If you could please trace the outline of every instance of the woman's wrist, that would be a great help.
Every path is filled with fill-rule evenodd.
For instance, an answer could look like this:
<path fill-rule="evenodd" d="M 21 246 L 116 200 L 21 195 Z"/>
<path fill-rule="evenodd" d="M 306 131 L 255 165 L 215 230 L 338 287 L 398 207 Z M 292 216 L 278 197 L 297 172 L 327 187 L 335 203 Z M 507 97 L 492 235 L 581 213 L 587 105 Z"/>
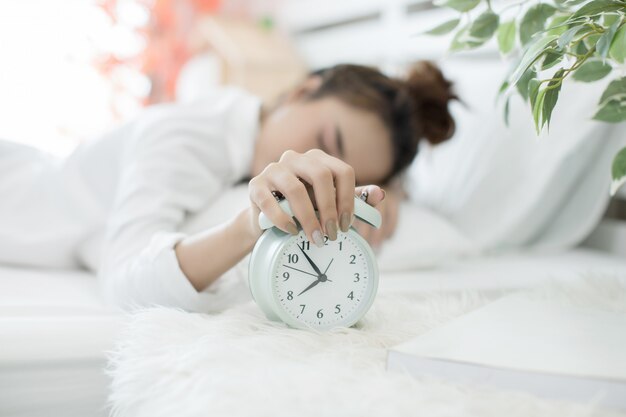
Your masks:
<path fill-rule="evenodd" d="M 260 228 L 253 223 L 252 218 L 255 217 L 252 208 L 242 211 L 232 219 L 218 226 L 187 237 L 175 246 L 175 252 L 181 269 L 194 288 L 198 291 L 202 291 L 210 285 L 229 269 L 233 267 L 251 251 L 261 233 Z"/>
<path fill-rule="evenodd" d="M 259 211 L 254 209 L 253 207 L 248 207 L 240 212 L 232 221 L 231 227 L 235 235 L 239 236 L 242 244 L 242 248 L 245 254 L 249 253 L 253 248 L 256 242 L 263 232 L 258 224 L 258 219 Z"/>

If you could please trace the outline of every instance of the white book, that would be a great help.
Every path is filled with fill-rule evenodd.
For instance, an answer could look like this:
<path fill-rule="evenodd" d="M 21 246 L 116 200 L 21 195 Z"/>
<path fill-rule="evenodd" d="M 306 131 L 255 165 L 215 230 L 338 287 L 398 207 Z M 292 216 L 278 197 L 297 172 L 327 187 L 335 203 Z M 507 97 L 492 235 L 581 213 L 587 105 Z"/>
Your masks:
<path fill-rule="evenodd" d="M 541 396 L 580 402 L 589 402 L 614 408 L 626 409 L 626 314 L 572 306 L 546 300 L 535 300 L 524 294 L 507 296 L 393 348 L 388 352 L 387 369 L 409 373 L 416 376 L 433 376 L 460 383 L 492 385 L 506 389 L 520 390 Z"/>

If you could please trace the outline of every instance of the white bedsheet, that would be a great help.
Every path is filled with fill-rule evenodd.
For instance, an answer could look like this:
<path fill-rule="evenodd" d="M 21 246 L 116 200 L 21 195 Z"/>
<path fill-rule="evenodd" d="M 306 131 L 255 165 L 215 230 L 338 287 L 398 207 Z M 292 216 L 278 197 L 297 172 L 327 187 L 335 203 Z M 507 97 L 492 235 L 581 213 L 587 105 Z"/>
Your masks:
<path fill-rule="evenodd" d="M 108 415 L 104 408 L 109 380 L 102 370 L 106 362 L 106 351 L 111 349 L 124 326 L 125 318 L 120 312 L 105 307 L 98 296 L 96 278 L 88 273 L 73 271 L 55 271 L 20 269 L 0 266 L 0 416 L 86 417 Z M 552 278 L 568 279 L 592 272 L 626 276 L 626 259 L 584 249 L 555 254 L 512 254 L 489 258 L 484 257 L 453 262 L 438 269 L 385 274 L 381 277 L 380 292 L 402 291 L 414 293 L 438 291 L 458 291 L 470 289 L 491 290 L 531 287 Z"/>
<path fill-rule="evenodd" d="M 109 380 L 103 371 L 106 361 L 105 352 L 113 347 L 115 339 L 123 324 L 123 316 L 118 312 L 105 307 L 98 296 L 96 278 L 89 273 L 75 271 L 43 270 L 0 267 L 0 416 L 22 417 L 55 416 L 73 417 L 106 416 L 105 404 Z"/>

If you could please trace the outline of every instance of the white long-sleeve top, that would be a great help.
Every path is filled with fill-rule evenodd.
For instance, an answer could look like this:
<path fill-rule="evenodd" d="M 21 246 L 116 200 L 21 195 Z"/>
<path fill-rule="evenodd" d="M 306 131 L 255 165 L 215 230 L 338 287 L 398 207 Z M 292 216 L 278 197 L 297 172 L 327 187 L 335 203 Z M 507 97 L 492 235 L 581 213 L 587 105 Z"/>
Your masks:
<path fill-rule="evenodd" d="M 187 217 L 204 209 L 223 192 L 248 174 L 259 121 L 260 100 L 237 89 L 225 88 L 194 103 L 153 106 L 133 121 L 96 140 L 78 147 L 74 153 L 62 161 L 43 161 L 44 157 L 24 157 L 29 153 L 15 146 L 0 143 L 0 172 L 10 172 L 0 182 L 3 195 L 13 195 L 11 203 L 0 203 L 0 262 L 62 266 L 80 263 L 97 271 L 103 293 L 107 299 L 123 307 L 154 305 L 176 306 L 191 311 L 209 311 L 224 305 L 224 300 L 218 300 L 211 288 L 202 292 L 196 291 L 181 270 L 173 248 L 186 235 L 179 230 Z M 24 159 L 30 160 L 31 169 L 16 171 L 13 167 L 24 166 Z"/>

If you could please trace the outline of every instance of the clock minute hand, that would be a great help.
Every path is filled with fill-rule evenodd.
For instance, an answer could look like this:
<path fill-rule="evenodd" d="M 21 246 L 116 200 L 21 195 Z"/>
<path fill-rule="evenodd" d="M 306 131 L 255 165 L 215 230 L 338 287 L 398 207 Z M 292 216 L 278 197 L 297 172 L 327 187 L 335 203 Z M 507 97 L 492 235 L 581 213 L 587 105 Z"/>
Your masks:
<path fill-rule="evenodd" d="M 317 277 L 317 275 L 300 269 L 292 267 L 288 265 L 283 265 L 284 267 L 289 268 L 296 271 L 309 275 Z"/>
<path fill-rule="evenodd" d="M 301 247 L 298 244 L 298 247 L 301 251 L 318 276 L 318 279 L 323 275 L 319 268 L 317 266 Z"/>

